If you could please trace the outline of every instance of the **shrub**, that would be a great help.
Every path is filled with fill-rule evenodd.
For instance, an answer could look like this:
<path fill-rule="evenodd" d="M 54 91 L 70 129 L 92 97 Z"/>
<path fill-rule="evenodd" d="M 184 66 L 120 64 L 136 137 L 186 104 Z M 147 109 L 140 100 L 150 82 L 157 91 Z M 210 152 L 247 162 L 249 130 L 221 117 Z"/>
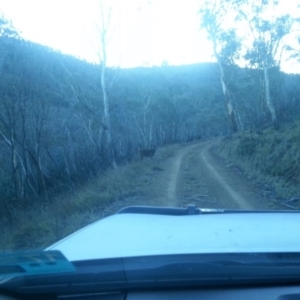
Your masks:
<path fill-rule="evenodd" d="M 236 150 L 238 155 L 243 156 L 250 156 L 254 154 L 256 150 L 257 144 L 257 140 L 251 137 L 244 137 L 239 140 Z"/>

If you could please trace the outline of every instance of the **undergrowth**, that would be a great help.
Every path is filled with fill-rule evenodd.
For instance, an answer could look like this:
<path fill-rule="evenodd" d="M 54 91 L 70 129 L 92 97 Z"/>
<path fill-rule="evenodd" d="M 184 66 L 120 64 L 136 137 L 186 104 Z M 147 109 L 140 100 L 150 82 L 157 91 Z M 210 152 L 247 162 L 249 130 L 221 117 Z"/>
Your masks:
<path fill-rule="evenodd" d="M 152 173 L 162 171 L 161 162 L 173 156 L 175 151 L 180 146 L 174 145 L 158 149 L 153 159 L 145 158 L 141 161 L 138 156 L 131 162 L 124 166 L 120 166 L 115 170 L 111 169 L 99 177 L 82 186 L 78 186 L 67 192 L 45 202 L 35 203 L 28 207 L 20 209 L 15 209 L 9 212 L 10 218 L 1 218 L 0 225 L 2 230 L 0 238 L 0 251 L 5 251 L 35 249 L 42 249 L 63 238 L 77 230 L 103 217 L 103 210 L 116 201 L 120 201 L 133 197 L 142 197 L 144 188 L 147 184 Z"/>
<path fill-rule="evenodd" d="M 249 130 L 229 136 L 223 139 L 216 150 L 218 154 L 226 160 L 229 164 L 234 165 L 242 169 L 247 177 L 255 180 L 259 185 L 271 187 L 275 192 L 277 197 L 285 198 L 300 197 L 300 121 L 291 125 L 283 125 L 280 130 L 275 130 L 271 128 L 267 128 L 261 132 L 254 132 Z"/>

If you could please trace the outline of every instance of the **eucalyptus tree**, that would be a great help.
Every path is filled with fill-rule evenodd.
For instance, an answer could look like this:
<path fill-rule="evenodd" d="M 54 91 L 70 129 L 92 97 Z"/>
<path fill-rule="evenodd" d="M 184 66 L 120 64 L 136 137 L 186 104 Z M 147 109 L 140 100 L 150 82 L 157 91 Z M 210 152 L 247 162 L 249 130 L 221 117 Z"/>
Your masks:
<path fill-rule="evenodd" d="M 235 132 L 239 130 L 236 111 L 234 103 L 234 96 L 230 90 L 228 83 L 229 79 L 226 73 L 226 69 L 234 64 L 239 57 L 241 46 L 240 41 L 236 33 L 236 29 L 229 24 L 234 24 L 235 18 L 235 13 L 232 9 L 231 1 L 221 0 L 206 0 L 202 6 L 199 12 L 201 23 L 201 28 L 205 30 L 212 44 L 213 53 L 219 67 L 221 84 L 227 107 L 232 132 Z"/>
<path fill-rule="evenodd" d="M 279 69 L 281 64 L 282 59 L 284 52 L 289 49 L 286 44 L 286 37 L 290 34 L 293 23 L 295 20 L 288 14 L 280 14 L 280 2 L 277 0 L 235 0 L 236 9 L 239 14 L 240 20 L 244 20 L 248 28 L 247 43 L 245 40 L 246 51 L 244 57 L 251 67 L 259 69 L 263 71 L 263 75 L 265 102 L 271 116 L 272 123 L 275 128 L 278 128 L 278 120 L 274 100 L 271 96 L 270 75 L 271 69 Z"/>
<path fill-rule="evenodd" d="M 106 137 L 106 144 L 105 146 L 107 158 L 114 168 L 117 167 L 113 150 L 111 123 L 110 109 L 108 93 L 108 89 L 106 72 L 107 68 L 107 45 L 109 40 L 110 34 L 111 21 L 112 13 L 112 6 L 111 1 L 99 0 L 99 17 L 97 25 L 96 24 L 98 36 L 99 40 L 97 52 L 101 70 L 101 77 L 102 97 L 104 109 L 101 123 L 102 125 L 100 129 L 101 134 L 104 130 Z"/>
<path fill-rule="evenodd" d="M 149 93 L 142 91 L 141 95 L 141 99 L 139 99 L 142 106 L 142 112 L 141 110 L 142 118 L 142 125 L 141 127 L 137 119 L 135 118 L 136 125 L 141 136 L 142 144 L 143 147 L 150 147 L 151 143 L 153 139 L 153 116 L 149 116 L 150 109 L 151 105 L 151 101 L 153 101 L 151 93 Z"/>
<path fill-rule="evenodd" d="M 45 50 L 32 43 L 20 40 L 14 40 L 6 46 L 8 54 L 2 66 L 2 70 L 0 85 L 0 135 L 4 143 L 1 153 L 5 158 L 2 163 L 2 168 L 7 174 L 11 173 L 11 181 L 10 185 L 14 187 L 12 193 L 18 199 L 41 194 L 47 195 L 48 171 L 48 165 L 44 149 L 50 139 L 45 131 L 50 121 L 48 117 L 51 104 L 56 101 L 50 86 L 51 84 L 45 66 L 47 66 L 46 58 L 42 56 L 46 54 L 47 60 L 50 56 Z M 9 156 L 3 154 L 9 151 L 11 152 Z"/>
<path fill-rule="evenodd" d="M 18 119 L 19 117 L 15 102 L 11 100 L 9 94 L 2 91 L 0 98 L 0 135 L 3 142 L 1 152 L 1 157 L 5 152 L 4 145 L 8 146 L 10 153 L 10 158 L 2 162 L 5 163 L 10 161 L 11 167 L 11 182 L 13 182 L 13 193 L 18 198 L 21 194 L 21 177 L 23 166 L 20 166 L 20 152 L 16 140 L 16 135 Z M 11 22 L 11 21 L 0 15 L 0 57 L 1 69 L 0 69 L 2 80 L 1 84 L 7 91 L 9 88 L 9 82 L 6 86 L 3 80 L 3 75 L 6 63 L 11 55 L 9 46 L 14 39 L 19 39 L 19 34 Z"/>

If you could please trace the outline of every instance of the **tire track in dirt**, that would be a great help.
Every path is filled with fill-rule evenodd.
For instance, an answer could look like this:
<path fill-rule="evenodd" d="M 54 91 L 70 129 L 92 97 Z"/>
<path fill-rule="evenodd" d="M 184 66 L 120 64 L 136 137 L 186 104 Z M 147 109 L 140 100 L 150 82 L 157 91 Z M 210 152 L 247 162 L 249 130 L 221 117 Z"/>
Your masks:
<path fill-rule="evenodd" d="M 253 205 L 249 204 L 247 200 L 238 193 L 232 188 L 231 188 L 223 177 L 219 175 L 219 174 L 216 170 L 208 157 L 207 158 L 208 154 L 207 153 L 209 148 L 216 144 L 216 142 L 212 142 L 204 147 L 203 148 L 201 152 L 201 156 L 203 160 L 203 161 L 207 168 L 219 183 L 227 192 L 232 199 L 237 205 L 240 208 L 250 210 L 248 209 L 253 209 Z"/>
<path fill-rule="evenodd" d="M 176 189 L 177 185 L 178 177 L 181 165 L 182 158 L 192 149 L 198 146 L 198 144 L 194 145 L 191 145 L 181 150 L 180 150 L 175 159 L 175 161 L 171 170 L 171 176 L 168 188 L 167 193 L 168 202 L 173 203 L 177 203 L 178 200 L 177 197 Z"/>
<path fill-rule="evenodd" d="M 267 200 L 258 193 L 256 187 L 252 185 L 249 181 L 243 178 L 217 160 L 211 155 L 209 150 L 219 142 L 219 140 L 212 140 L 199 142 L 196 144 L 189 145 L 179 151 L 176 156 L 170 169 L 171 171 L 169 182 L 167 189 L 167 204 L 173 206 L 184 206 L 188 204 L 193 204 L 204 207 L 213 208 L 236 209 L 243 209 L 247 210 L 256 209 L 269 209 Z"/>

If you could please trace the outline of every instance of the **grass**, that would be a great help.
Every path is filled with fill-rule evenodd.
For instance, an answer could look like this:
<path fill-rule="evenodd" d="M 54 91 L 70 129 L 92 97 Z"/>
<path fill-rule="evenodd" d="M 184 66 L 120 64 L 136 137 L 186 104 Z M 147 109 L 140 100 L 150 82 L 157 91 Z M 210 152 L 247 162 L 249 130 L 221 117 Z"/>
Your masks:
<path fill-rule="evenodd" d="M 45 203 L 35 203 L 25 209 L 16 209 L 11 212 L 12 216 L 8 221 L 0 220 L 1 231 L 0 242 L 0 247 L 1 251 L 22 250 L 44 248 L 74 232 L 75 231 L 103 217 L 103 213 L 104 209 L 116 201 L 122 201 L 131 197 L 143 197 L 144 190 L 155 173 L 163 171 L 161 163 L 174 155 L 175 151 L 181 146 L 178 145 L 172 145 L 158 149 L 153 159 L 144 158 L 142 162 L 137 156 L 134 161 L 123 166 L 119 166 L 116 170 L 109 170 L 98 178 L 94 179 L 87 184 L 75 188 L 67 193 L 59 195 Z"/>
<path fill-rule="evenodd" d="M 300 193 L 300 121 L 292 125 L 284 125 L 281 129 L 276 131 L 271 128 L 264 129 L 262 134 L 258 134 L 249 130 L 235 134 L 223 139 L 216 151 L 221 157 L 225 159 L 228 164 L 233 165 L 243 170 L 246 176 L 255 180 L 259 184 L 266 187 L 274 191 L 277 197 L 286 198 L 299 197 Z"/>

